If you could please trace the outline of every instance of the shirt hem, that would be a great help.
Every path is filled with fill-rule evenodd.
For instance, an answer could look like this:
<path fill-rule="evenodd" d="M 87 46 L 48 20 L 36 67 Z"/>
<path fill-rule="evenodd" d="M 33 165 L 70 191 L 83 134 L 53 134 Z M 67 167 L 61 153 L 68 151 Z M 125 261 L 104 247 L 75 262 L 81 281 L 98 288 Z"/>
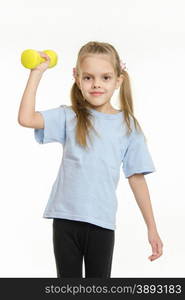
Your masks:
<path fill-rule="evenodd" d="M 144 169 L 146 170 L 142 169 L 138 170 L 140 169 L 136 170 L 126 174 L 125 172 L 125 177 L 127 178 L 131 176 L 132 175 L 136 174 L 140 174 L 147 175 L 151 173 L 156 172 L 156 169 Z"/>
<path fill-rule="evenodd" d="M 54 212 L 50 213 L 46 212 L 45 214 L 44 212 L 43 218 L 63 218 L 79 221 L 91 223 L 98 226 L 108 229 L 114 230 L 116 229 L 116 225 L 114 224 L 109 224 L 96 219 L 97 218 L 92 217 L 88 217 L 88 216 L 85 217 L 77 215 L 63 214 L 65 213 Z"/>

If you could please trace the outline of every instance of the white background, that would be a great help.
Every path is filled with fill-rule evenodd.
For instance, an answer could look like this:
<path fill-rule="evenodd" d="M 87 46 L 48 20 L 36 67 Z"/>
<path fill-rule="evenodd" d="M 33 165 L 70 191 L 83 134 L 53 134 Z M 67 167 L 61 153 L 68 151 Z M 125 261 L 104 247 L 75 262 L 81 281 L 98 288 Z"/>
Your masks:
<path fill-rule="evenodd" d="M 185 24 L 185 2 L 180 0 L 171 1 L 163 0 L 133 0 L 109 1 L 105 0 L 83 1 L 34 0 L 30 1 L 21 0 L 13 1 L 0 1 L 0 41 L 1 115 L 0 119 L 1 141 L 0 171 L 1 176 L 0 203 L 0 277 L 56 277 L 56 272 L 52 240 L 52 220 L 42 218 L 52 185 L 56 177 L 62 156 L 62 145 L 55 143 L 40 145 L 34 140 L 33 129 L 21 127 L 17 121 L 18 111 L 21 99 L 30 72 L 19 63 L 22 51 L 29 48 L 39 50 L 52 49 L 56 51 L 59 57 L 57 66 L 45 72 L 38 87 L 36 102 L 36 110 L 43 110 L 56 107 L 62 104 L 70 105 L 69 91 L 73 83 L 72 70 L 75 64 L 79 49 L 86 43 L 93 40 L 111 43 L 117 50 L 122 60 L 126 62 L 131 81 L 134 101 L 135 115 L 142 127 L 148 140 L 148 144 L 157 172 L 146 176 L 158 231 L 164 245 L 163 254 L 160 258 L 152 262 L 147 257 L 153 253 L 147 237 L 147 228 L 127 181 L 121 171 L 117 192 L 118 200 L 117 226 L 111 277 L 185 277 L 185 253 L 184 230 L 185 226 L 184 159 L 184 116 Z M 113 107 L 119 108 L 116 93 L 112 100 Z"/>

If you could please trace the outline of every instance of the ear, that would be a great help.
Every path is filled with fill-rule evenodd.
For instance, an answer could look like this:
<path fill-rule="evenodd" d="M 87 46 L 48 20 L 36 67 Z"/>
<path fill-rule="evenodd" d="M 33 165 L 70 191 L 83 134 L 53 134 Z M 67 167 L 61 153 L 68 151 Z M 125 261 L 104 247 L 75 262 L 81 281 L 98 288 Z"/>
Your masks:
<path fill-rule="evenodd" d="M 116 89 L 118 89 L 121 85 L 123 81 L 124 77 L 122 73 L 117 79 L 116 85 Z"/>
<path fill-rule="evenodd" d="M 80 84 L 78 77 L 77 78 L 76 76 L 75 81 L 79 89 L 81 89 Z"/>

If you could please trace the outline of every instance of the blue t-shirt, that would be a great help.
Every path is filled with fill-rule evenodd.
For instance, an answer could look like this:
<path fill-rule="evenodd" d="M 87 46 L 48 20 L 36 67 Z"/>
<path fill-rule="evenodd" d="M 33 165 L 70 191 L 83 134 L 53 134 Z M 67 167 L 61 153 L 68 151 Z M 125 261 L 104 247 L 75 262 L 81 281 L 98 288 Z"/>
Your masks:
<path fill-rule="evenodd" d="M 126 135 L 126 125 L 123 112 L 112 114 L 103 113 L 90 108 L 92 124 L 100 136 L 98 136 L 91 130 L 92 144 L 87 137 L 88 150 L 80 146 L 75 139 L 75 127 L 77 122 L 75 113 L 70 106 L 62 105 L 61 106 L 43 111 L 39 111 L 42 115 L 44 119 L 44 129 L 34 129 L 34 135 L 37 142 L 43 144 L 53 142 L 60 142 L 63 146 L 63 152 L 62 159 L 56 179 L 52 187 L 46 208 L 43 215 L 44 218 L 63 218 L 67 219 L 88 222 L 112 230 L 116 229 L 116 221 L 117 203 L 116 190 L 120 175 L 120 165 L 126 178 L 136 173 L 148 174 L 156 171 L 143 134 L 136 131 L 133 120 L 131 120 L 131 128 L 133 128 L 131 135 Z"/>

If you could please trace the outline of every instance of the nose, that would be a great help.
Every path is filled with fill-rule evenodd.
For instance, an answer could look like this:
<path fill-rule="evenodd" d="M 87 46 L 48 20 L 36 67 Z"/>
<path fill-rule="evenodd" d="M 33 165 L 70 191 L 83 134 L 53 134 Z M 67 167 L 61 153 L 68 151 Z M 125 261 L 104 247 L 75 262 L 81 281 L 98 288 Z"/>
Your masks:
<path fill-rule="evenodd" d="M 100 83 L 96 80 L 97 81 L 94 80 L 93 84 L 93 88 L 95 88 L 100 87 Z"/>

